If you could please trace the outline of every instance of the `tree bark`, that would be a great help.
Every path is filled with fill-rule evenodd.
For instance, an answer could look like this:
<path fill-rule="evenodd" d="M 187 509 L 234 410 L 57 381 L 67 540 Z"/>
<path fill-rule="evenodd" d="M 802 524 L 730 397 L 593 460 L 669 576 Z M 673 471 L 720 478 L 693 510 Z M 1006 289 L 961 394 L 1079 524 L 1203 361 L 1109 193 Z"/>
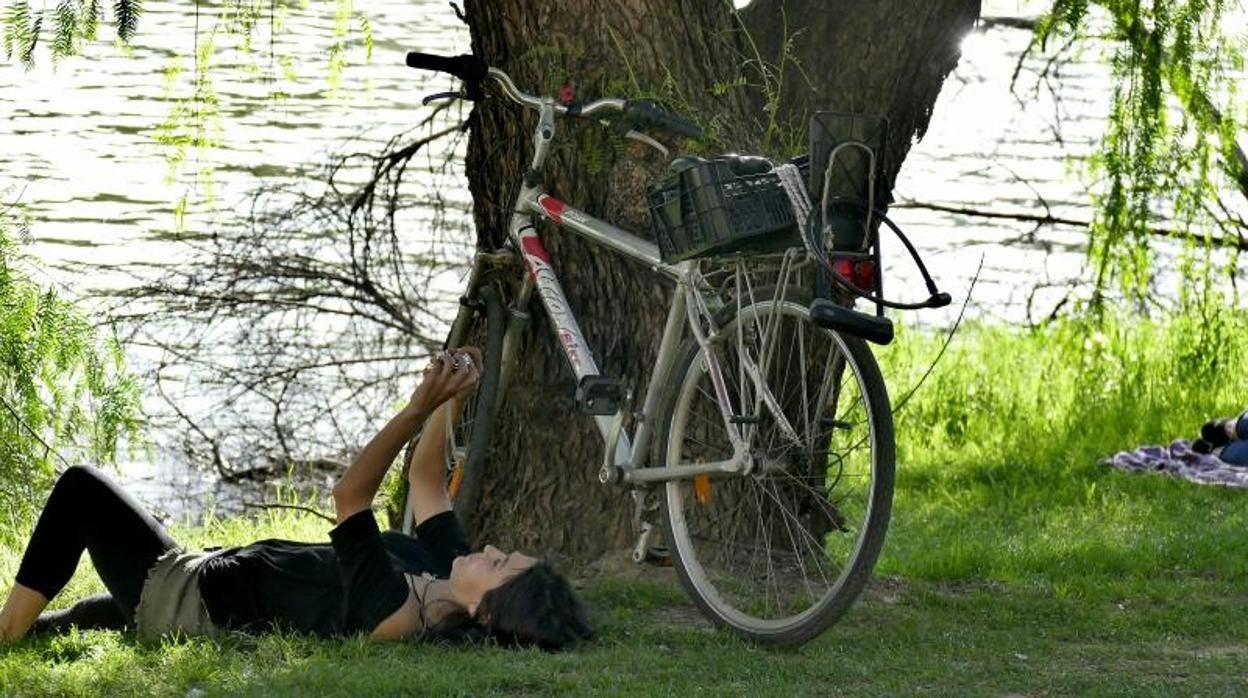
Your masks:
<path fill-rule="evenodd" d="M 885 184 L 890 190 L 911 145 L 923 137 L 945 77 L 957 66 L 962 38 L 971 31 L 980 14 L 981 0 L 927 0 L 923 2 L 847 0 L 754 0 L 740 12 L 740 20 L 753 39 L 762 66 L 776 74 L 780 85 L 778 113 L 791 128 L 803 129 L 812 111 L 829 111 L 882 115 L 889 118 L 889 143 L 883 158 Z"/>
<path fill-rule="evenodd" d="M 728 3 L 699 0 L 581 0 L 574 4 L 552 0 L 467 0 L 465 8 L 475 54 L 509 73 L 526 93 L 555 95 L 563 83 L 572 82 L 579 98 L 657 96 L 679 112 L 711 127 L 722 150 L 756 151 L 760 148 L 758 98 L 740 83 L 743 61 L 752 49 Z M 477 541 L 585 560 L 631 541 L 631 500 L 622 489 L 600 486 L 596 476 L 604 445 L 591 420 L 575 413 L 573 376 L 554 340 L 540 303 L 534 302 L 519 361 L 502 398 L 476 522 Z M 550 226 L 540 226 L 543 239 L 602 374 L 623 378 L 640 400 L 653 365 L 664 315 L 672 287 L 643 267 Z M 977 2 L 941 0 L 930 10 L 907 14 L 907 0 L 891 0 L 890 32 L 871 32 L 882 44 L 855 52 L 855 68 L 828 79 L 827 86 L 860 85 L 832 105 L 884 109 L 898 124 L 891 147 L 898 167 L 913 133 L 924 127 L 941 82 L 957 57 L 945 49 L 971 20 L 963 18 Z M 543 175 L 548 190 L 562 200 L 649 238 L 645 209 L 645 188 L 664 174 L 666 163 L 636 146 L 619 146 L 601 126 L 568 120 L 557 123 L 557 136 Z M 501 98 L 476 105 L 468 151 L 468 175 L 480 245 L 489 248 L 502 243 L 519 181 L 530 160 L 535 115 Z M 942 18 L 935 8 L 964 7 L 957 17 Z M 934 36 L 943 40 L 926 50 L 913 44 Z M 860 32 L 868 31 L 860 12 L 853 20 Z M 837 28 L 838 41 L 850 45 L 850 35 Z M 871 87 L 889 85 L 887 100 Z"/>

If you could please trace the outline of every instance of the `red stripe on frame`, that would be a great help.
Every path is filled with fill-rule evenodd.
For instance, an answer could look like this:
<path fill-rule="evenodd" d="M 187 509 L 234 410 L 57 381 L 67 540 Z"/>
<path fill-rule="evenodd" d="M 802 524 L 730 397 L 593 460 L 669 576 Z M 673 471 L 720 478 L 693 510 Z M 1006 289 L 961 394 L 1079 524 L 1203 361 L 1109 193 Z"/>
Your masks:
<path fill-rule="evenodd" d="M 533 256 L 550 265 L 550 258 L 541 241 L 536 235 L 529 235 L 523 237 L 521 241 L 525 254 Z"/>
<path fill-rule="evenodd" d="M 536 280 L 536 276 L 537 270 L 530 261 L 530 257 L 537 259 L 548 265 L 550 264 L 550 258 L 541 241 L 535 234 L 521 235 L 521 243 L 525 264 L 531 276 Z"/>
<path fill-rule="evenodd" d="M 563 213 L 566 207 L 565 203 L 548 195 L 540 195 L 538 201 L 541 206 L 548 216 L 558 224 L 563 224 Z"/>

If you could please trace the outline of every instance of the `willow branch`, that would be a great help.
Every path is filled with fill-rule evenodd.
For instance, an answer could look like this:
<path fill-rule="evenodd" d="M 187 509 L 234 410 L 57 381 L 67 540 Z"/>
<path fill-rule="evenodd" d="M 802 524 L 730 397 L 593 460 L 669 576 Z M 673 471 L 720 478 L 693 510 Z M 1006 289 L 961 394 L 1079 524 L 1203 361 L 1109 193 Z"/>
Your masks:
<path fill-rule="evenodd" d="M 1048 214 L 1031 214 L 1023 212 L 1010 212 L 994 211 L 924 202 L 907 201 L 893 204 L 891 208 L 927 210 L 957 215 L 989 219 L 1018 221 L 1032 223 L 1039 225 L 1062 225 L 1087 229 L 1092 227 L 1092 221 L 1061 217 Z M 1143 230 L 1150 235 L 1182 240 L 1201 237 L 1185 231 L 1161 227 L 1148 227 Z M 1205 238 L 1214 247 L 1248 251 L 1248 241 L 1241 239 L 1233 240 L 1220 236 L 1210 236 Z"/>
<path fill-rule="evenodd" d="M 334 518 L 320 511 L 306 506 L 275 503 L 264 503 L 245 501 L 241 504 L 245 508 L 268 510 L 278 509 L 293 510 L 298 511 L 312 515 L 322 519 L 332 524 L 337 523 Z"/>

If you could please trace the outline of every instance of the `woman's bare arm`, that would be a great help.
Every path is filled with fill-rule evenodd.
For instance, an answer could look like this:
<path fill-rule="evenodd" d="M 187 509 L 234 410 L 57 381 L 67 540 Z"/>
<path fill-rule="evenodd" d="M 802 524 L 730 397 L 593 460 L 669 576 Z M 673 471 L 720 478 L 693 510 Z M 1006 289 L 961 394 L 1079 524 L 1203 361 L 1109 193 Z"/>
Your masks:
<path fill-rule="evenodd" d="M 370 508 L 384 476 L 402 448 L 425 420 L 430 408 L 420 405 L 410 404 L 384 426 L 360 452 L 351 465 L 335 485 L 333 491 L 337 521 L 340 523 L 359 511 Z"/>
<path fill-rule="evenodd" d="M 364 447 L 333 489 L 337 519 L 339 523 L 352 515 L 370 507 L 384 476 L 405 444 L 409 441 L 429 415 L 453 397 L 470 392 L 477 380 L 480 353 L 473 349 L 458 350 L 479 357 L 476 363 L 462 368 L 457 366 L 454 355 L 446 351 L 438 356 L 413 394 L 407 406 L 397 415 Z"/>
<path fill-rule="evenodd" d="M 446 431 L 453 412 L 458 412 L 457 401 L 452 400 L 442 406 L 427 420 L 422 434 L 412 454 L 408 472 L 409 488 L 409 502 L 416 525 L 435 515 L 452 509 L 452 503 L 446 487 L 446 456 L 447 444 Z"/>
<path fill-rule="evenodd" d="M 409 503 L 417 525 L 429 518 L 452 508 L 452 502 L 446 488 L 447 429 L 450 421 L 460 419 L 465 402 L 476 387 L 475 381 L 431 415 L 412 454 L 408 469 L 409 487 Z M 460 350 L 472 357 L 475 366 L 482 366 L 482 354 L 474 347 L 467 347 Z"/>

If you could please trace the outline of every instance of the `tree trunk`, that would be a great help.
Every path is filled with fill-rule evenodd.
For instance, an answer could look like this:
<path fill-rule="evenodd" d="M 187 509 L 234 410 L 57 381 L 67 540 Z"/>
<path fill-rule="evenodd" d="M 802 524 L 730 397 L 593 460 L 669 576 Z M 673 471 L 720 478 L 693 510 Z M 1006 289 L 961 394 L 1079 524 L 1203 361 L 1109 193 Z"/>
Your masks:
<path fill-rule="evenodd" d="M 475 55 L 508 72 L 523 91 L 554 96 L 564 82 L 574 84 L 578 98 L 657 96 L 675 110 L 711 128 L 722 150 L 756 151 L 760 148 L 758 98 L 739 81 L 750 48 L 728 3 L 689 0 L 583 0 L 573 4 L 550 0 L 468 0 L 465 7 Z M 631 500 L 622 489 L 601 486 L 596 479 L 604 445 L 591 420 L 575 413 L 574 378 L 555 342 L 540 303 L 531 304 L 532 321 L 502 401 L 476 521 L 477 541 L 586 560 L 631 541 Z M 602 374 L 625 379 L 640 400 L 653 365 L 664 314 L 671 297 L 671 286 L 643 267 L 550 226 L 541 227 L 543 239 Z M 561 121 L 543 177 L 549 191 L 574 206 L 650 237 L 644 203 L 646 186 L 661 177 L 667 164 L 638 146 L 620 146 L 598 124 Z M 468 175 L 480 244 L 492 248 L 503 241 L 520 177 L 529 164 L 536 116 L 501 98 L 476 105 L 468 151 Z M 870 51 L 851 79 L 864 85 L 892 85 L 890 100 L 882 101 L 864 86 L 861 106 L 895 108 L 908 135 L 925 122 L 947 69 L 926 65 L 937 50 L 913 46 L 915 37 L 932 37 L 941 18 L 933 12 L 908 14 L 895 8 L 889 37 Z M 946 19 L 942 47 L 968 22 Z M 910 7 L 905 0 L 878 3 L 893 8 Z M 979 4 L 942 0 L 938 6 Z M 901 54 L 914 62 L 904 66 L 894 59 Z"/>
<path fill-rule="evenodd" d="M 885 186 L 890 190 L 912 143 L 923 137 L 945 77 L 957 66 L 962 38 L 971 31 L 980 14 L 981 0 L 870 1 L 860 0 L 755 0 L 741 11 L 741 21 L 752 38 L 762 62 L 780 84 L 778 113 L 782 122 L 803 132 L 811 112 L 819 110 L 884 115 L 890 120 L 889 143 L 883 158 Z M 758 71 L 750 68 L 746 73 L 755 79 Z"/>

